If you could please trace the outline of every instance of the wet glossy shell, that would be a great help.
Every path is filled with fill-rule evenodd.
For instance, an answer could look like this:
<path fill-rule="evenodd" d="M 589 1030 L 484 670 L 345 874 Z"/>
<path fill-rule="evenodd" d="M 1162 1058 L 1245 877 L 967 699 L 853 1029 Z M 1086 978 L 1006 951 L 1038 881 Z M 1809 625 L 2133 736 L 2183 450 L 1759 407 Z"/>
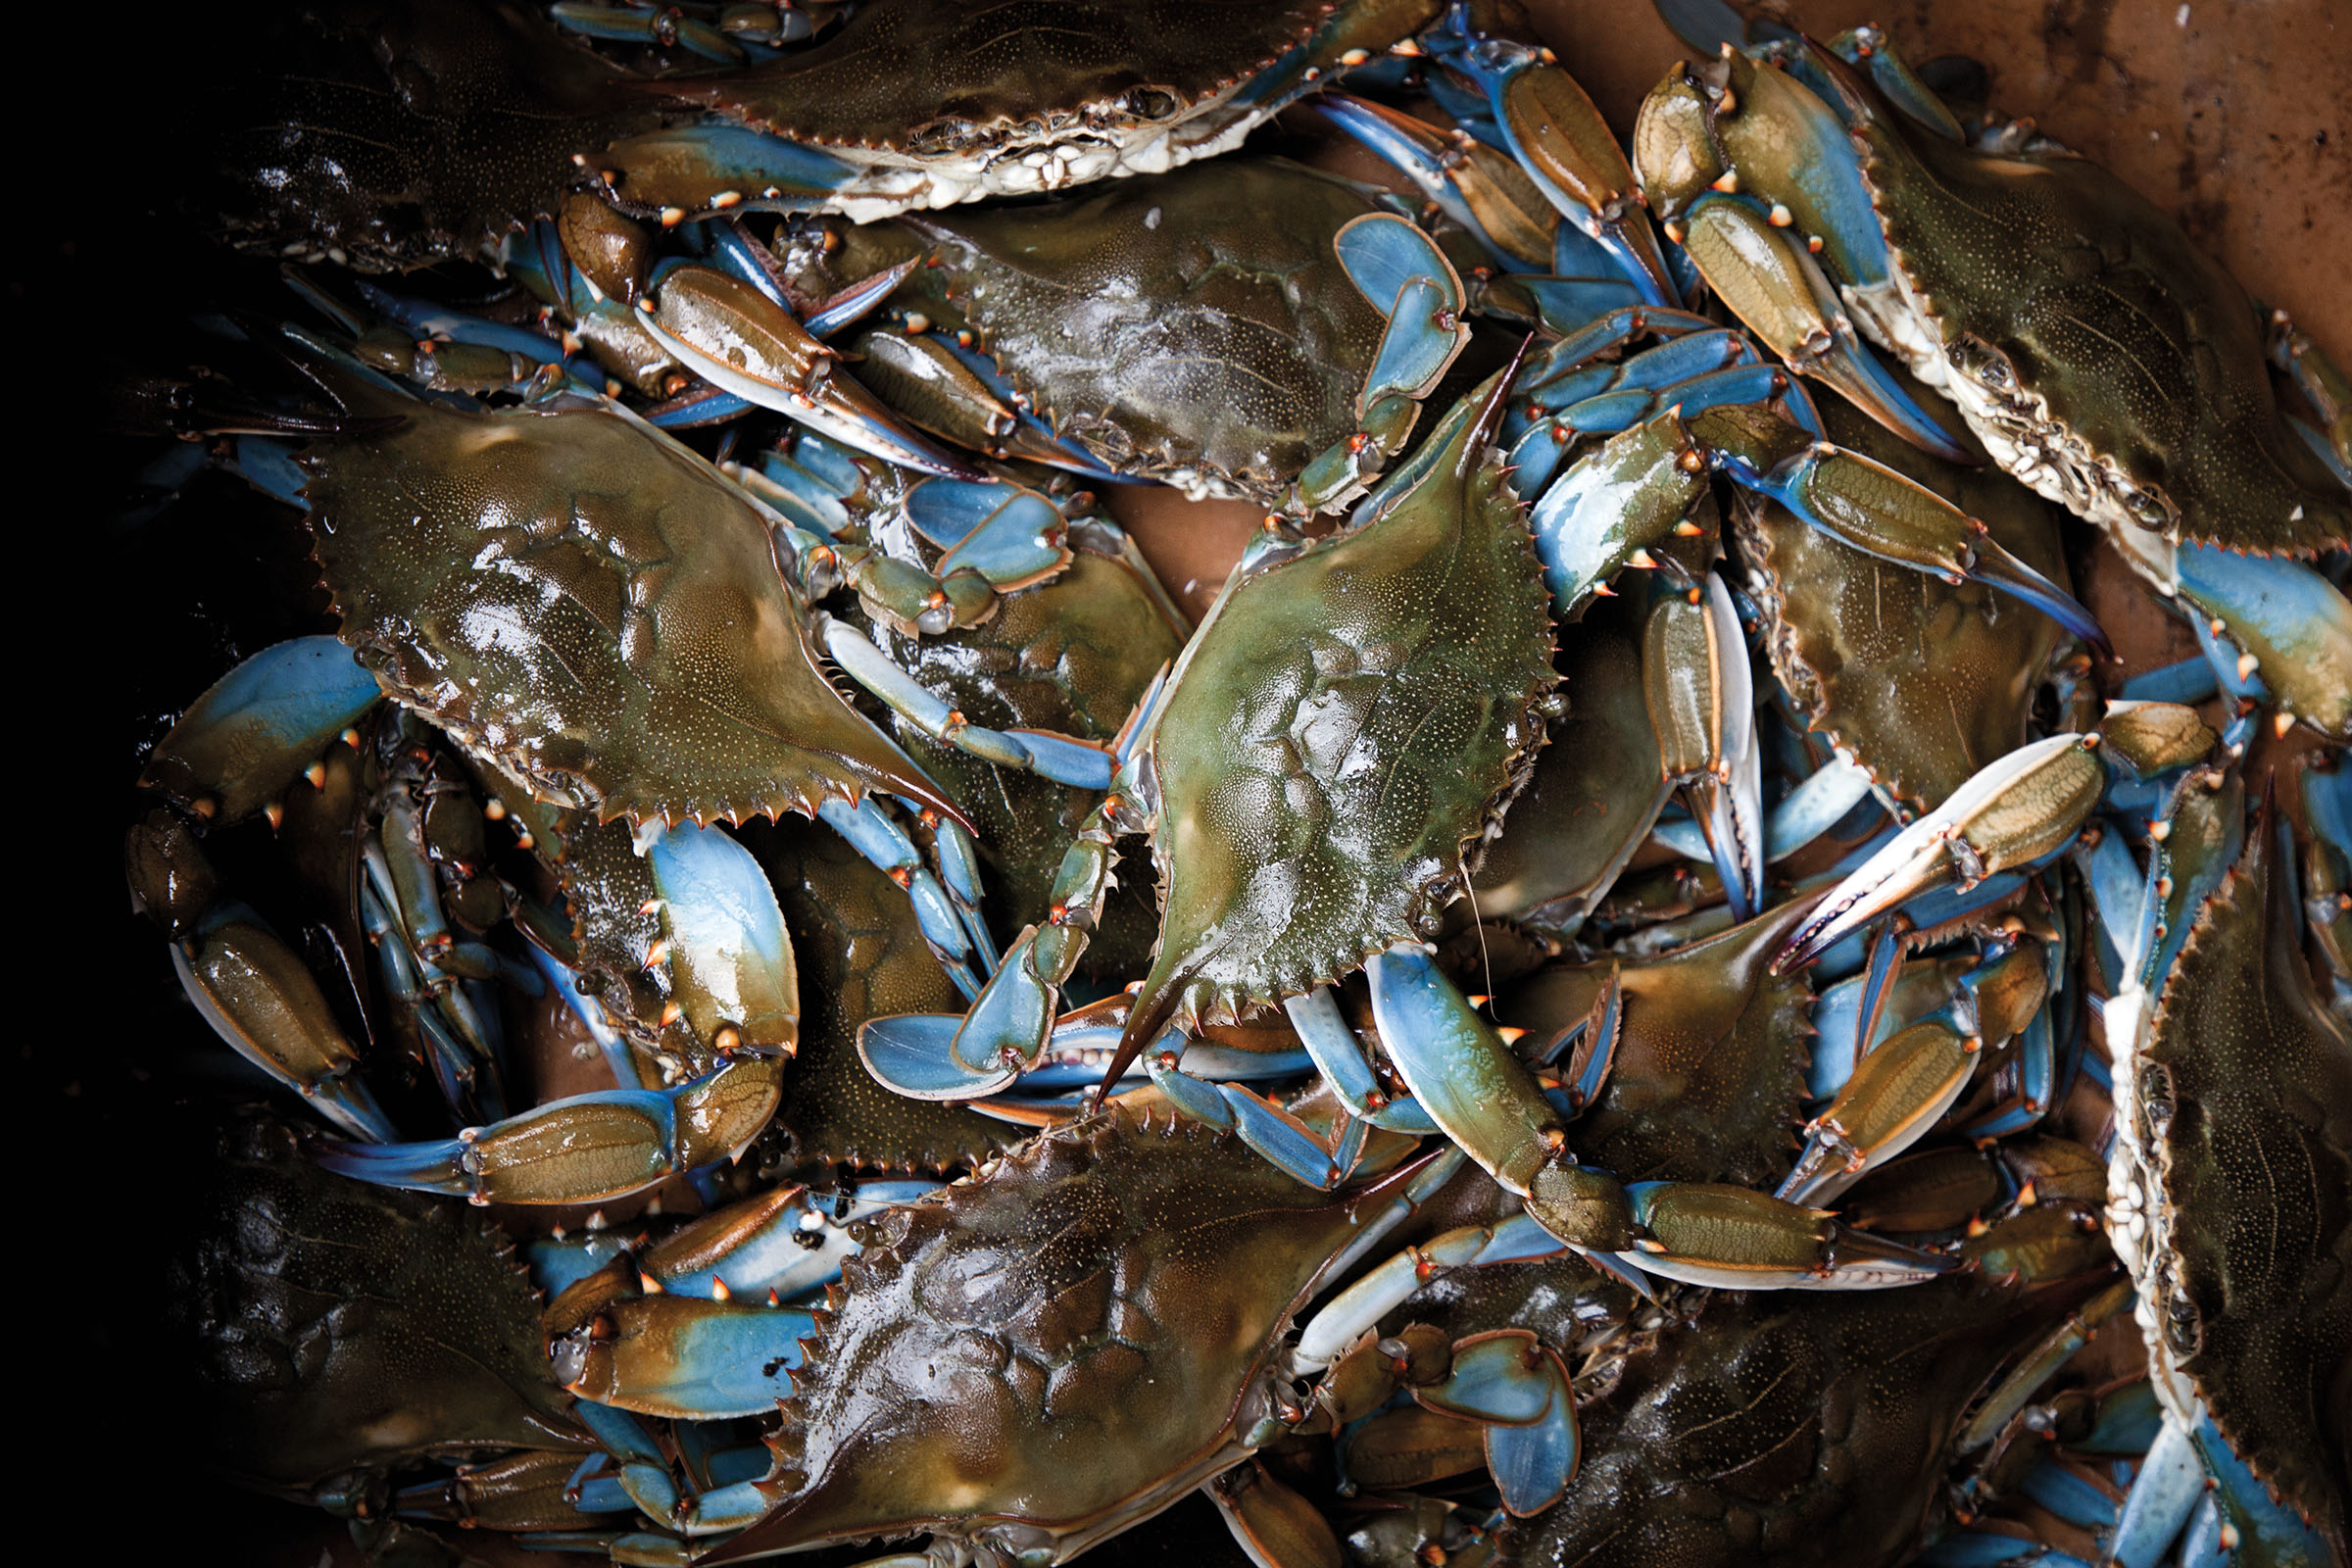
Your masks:
<path fill-rule="evenodd" d="M 220 1131 L 190 1251 L 175 1266 L 173 1308 L 198 1341 L 211 1419 L 193 1446 L 208 1464 L 276 1488 L 300 1489 L 342 1469 L 488 1447 L 587 1448 L 590 1441 L 569 1415 L 570 1399 L 550 1377 L 535 1294 L 505 1237 L 465 1204 L 353 1182 L 324 1172 L 302 1154 L 294 1131 L 275 1120 L 257 1120 Z"/>
<path fill-rule="evenodd" d="M 1154 852 L 1164 890 L 1161 948 L 1137 1002 L 1127 1038 L 1152 1039 L 1165 1016 L 1221 1021 L 1345 974 L 1393 942 L 1419 939 L 1424 922 L 1458 883 L 1494 816 L 1521 784 L 1543 729 L 1536 704 L 1555 682 L 1548 605 L 1525 521 L 1497 455 L 1477 450 L 1468 403 L 1414 463 L 1420 474 L 1382 516 L 1245 580 L 1196 637 L 1159 719 L 1153 746 L 1162 805 Z"/>
<path fill-rule="evenodd" d="M 1382 332 L 1382 318 L 1344 275 L 1332 248 L 1338 229 L 1374 209 L 1357 186 L 1280 160 L 1224 158 L 1158 176 L 1121 180 L 1073 199 L 900 220 L 931 243 L 944 266 L 918 285 L 947 288 L 950 302 L 1009 378 L 1055 429 L 1120 471 L 1192 483 L 1195 475 L 1269 506 L 1312 457 L 1355 428 L 1354 405 Z"/>
<path fill-rule="evenodd" d="M 401 412 L 405 422 L 384 435 L 329 440 L 303 455 L 318 556 L 347 641 L 392 695 L 554 799 L 590 808 L 599 818 L 711 820 L 814 808 L 823 799 L 882 788 L 951 809 L 901 752 L 840 698 L 817 663 L 803 609 L 778 573 L 764 516 L 689 451 L 610 409 L 475 414 L 356 386 L 345 390 L 368 413 Z"/>
<path fill-rule="evenodd" d="M 1278 1336 L 1375 1196 L 1336 1197 L 1296 1183 L 1243 1146 L 1189 1124 L 1147 1126 L 1119 1110 L 1039 1137 L 981 1179 L 869 1224 L 862 1260 L 845 1265 L 842 1294 L 799 1372 L 777 1449 L 777 1482 L 790 1489 L 779 1507 L 728 1548 L 730 1555 L 924 1529 L 1017 1548 L 1053 1544 L 1065 1552 L 1152 1513 L 1242 1454 L 1234 1434 L 1266 1410 L 1263 1382 Z"/>
<path fill-rule="evenodd" d="M 856 1028 L 871 1017 L 900 1012 L 956 1012 L 964 1003 L 922 939 L 906 893 L 828 828 L 788 818 L 773 824 L 748 824 L 743 838 L 768 874 L 793 935 L 805 1007 L 799 1051 L 786 1072 L 782 1103 L 759 1152 L 773 1154 L 788 1169 L 838 1163 L 860 1169 L 938 1171 L 971 1165 L 1019 1137 L 1019 1129 L 952 1104 L 906 1099 L 883 1088 L 867 1073 L 855 1049 Z"/>
<path fill-rule="evenodd" d="M 1980 583 L 1954 583 L 1864 555 L 1772 503 L 1738 509 L 1740 550 L 1767 606 L 1773 667 L 1810 728 L 1854 757 L 1908 811 L 1932 810 L 1982 767 L 2025 743 L 2037 689 L 2065 634 L 2047 615 Z M 2062 588 L 2069 584 L 2056 509 L 1994 469 L 1968 470 L 1920 453 L 1838 399 L 1823 399 L 1822 414 L 1832 440 L 1898 469 L 1986 523 L 1994 540 Z"/>
<path fill-rule="evenodd" d="M 450 256 L 477 256 L 536 219 L 550 218 L 578 173 L 572 155 L 657 123 L 655 105 L 626 101 L 618 69 L 562 38 L 541 5 L 523 0 L 390 0 L 373 6 L 273 8 L 246 19 L 251 57 L 285 64 L 266 74 L 243 73 L 231 85 L 242 95 L 263 88 L 262 101 L 223 102 L 219 112 L 231 128 L 221 142 L 220 205 L 235 237 L 272 251 L 292 243 L 364 267 L 410 267 Z"/>
<path fill-rule="evenodd" d="M 2065 156 L 2001 157 L 1906 129 L 1902 115 L 1882 105 L 1855 137 L 1893 267 L 1945 355 L 1963 366 L 1988 350 L 2007 359 L 2007 385 L 1993 389 L 2013 408 L 2030 446 L 2055 439 L 2052 424 L 2080 439 L 2096 462 L 2170 499 L 2176 535 L 2243 551 L 2304 555 L 2342 547 L 2352 526 L 2342 488 L 2278 421 L 2257 313 L 2242 287 L 2153 206 L 2096 164 Z"/>
<path fill-rule="evenodd" d="M 1156 0 L 1133 5 L 1116 0 L 900 0 L 858 9 L 840 28 L 809 48 L 707 81 L 670 81 L 662 89 L 797 142 L 942 155 L 1054 129 L 1075 133 L 1159 120 L 1174 122 L 1216 93 L 1241 82 L 1300 42 L 1334 7 L 1332 0 Z"/>
<path fill-rule="evenodd" d="M 2158 1324 L 2172 1360 L 2192 1380 L 2222 1431 L 2256 1473 L 2343 1548 L 2347 1480 L 2346 1379 L 2352 1366 L 2352 1046 L 2341 1020 L 2319 1003 L 2303 961 L 2298 915 L 2267 832 L 2250 830 L 2245 855 L 2202 911 L 2166 987 L 2137 1071 L 2142 1147 L 2155 1152 L 2174 1243 L 2144 1290 L 2158 1304 Z"/>
<path fill-rule="evenodd" d="M 1769 960 L 1810 906 L 1799 900 L 1722 934 L 1655 958 L 1566 967 L 1537 975 L 1506 999 L 1498 1015 L 1548 1040 L 1587 1014 L 1610 967 L 1618 968 L 1622 987 L 1620 1034 L 1610 1077 L 1593 1105 L 1574 1123 L 1570 1136 L 1580 1161 L 1606 1169 L 1622 1180 L 1730 1181 L 1768 1189 L 1788 1169 L 1795 1147 L 1793 1134 L 1811 1038 L 1811 987 L 1802 970 L 1782 977 L 1769 974 Z"/>
<path fill-rule="evenodd" d="M 1983 1379 L 2050 1319 L 2042 1310 L 2005 1311 L 1973 1280 L 1948 1280 L 1898 1291 L 1844 1294 L 1793 1292 L 1714 1295 L 1692 1324 L 1669 1326 L 1631 1351 L 1614 1393 L 1580 1409 L 1585 1457 L 1564 1500 L 1547 1514 L 1505 1527 L 1496 1561 L 1516 1565 L 1577 1563 L 1587 1568 L 1750 1568 L 1759 1563 L 1862 1568 L 1898 1561 L 1916 1544 L 1941 1487 L 1957 1417 Z"/>

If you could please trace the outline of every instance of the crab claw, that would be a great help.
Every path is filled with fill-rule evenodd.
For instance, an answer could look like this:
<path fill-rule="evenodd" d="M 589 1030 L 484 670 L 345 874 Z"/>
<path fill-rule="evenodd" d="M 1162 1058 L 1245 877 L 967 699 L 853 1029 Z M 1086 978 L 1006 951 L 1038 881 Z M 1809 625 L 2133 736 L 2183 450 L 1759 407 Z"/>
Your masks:
<path fill-rule="evenodd" d="M 1479 39 L 1444 53 L 1445 64 L 1483 90 L 1520 167 L 1552 207 L 1603 249 L 1651 305 L 1677 307 L 1681 302 L 1651 229 L 1628 161 L 1592 100 L 1570 74 L 1550 63 L 1546 53 L 1508 39 Z"/>
<path fill-rule="evenodd" d="M 1729 308 L 1795 371 L 1833 387 L 1874 419 L 1920 448 L 1954 464 L 1974 466 L 1979 460 L 1902 387 L 1862 343 L 1827 277 L 1788 227 L 1777 225 L 1766 208 L 1749 197 L 1710 193 L 1694 204 L 1681 227 L 1686 251 Z"/>
<path fill-rule="evenodd" d="M 1474 142 L 1463 145 L 1437 127 L 1380 104 L 1343 94 L 1327 94 L 1317 104 L 1330 119 L 1403 174 L 1449 219 L 1471 232 L 1511 270 L 1543 271 L 1551 265 L 1554 247 L 1545 231 L 1547 215 L 1526 210 L 1519 199 L 1529 193 L 1510 189 L 1509 163 L 1501 154 Z"/>
<path fill-rule="evenodd" d="M 2282 715 L 2298 719 L 2338 744 L 2352 737 L 2352 603 L 2328 579 L 2307 564 L 2280 557 L 2251 556 L 2184 541 L 2175 554 L 2175 570 L 2179 597 L 2226 636 L 2239 654 L 2232 667 L 2220 671 L 2243 681 L 2257 673 Z"/>
<path fill-rule="evenodd" d="M 1832 891 L 1774 957 L 1772 971 L 1783 974 L 1809 961 L 1886 911 L 1956 879 L 1969 886 L 2000 872 L 2034 867 L 2069 845 L 2104 793 L 2108 773 L 2095 752 L 2096 734 L 2064 734 L 2026 745 L 1993 762 L 1967 781 L 1941 807 L 1911 824 Z"/>
<path fill-rule="evenodd" d="M 869 1073 L 885 1087 L 909 1099 L 962 1102 L 1001 1093 L 1042 1057 L 1054 1021 L 1057 989 L 1038 975 L 1033 958 L 1040 928 L 1030 927 L 1016 940 L 966 1014 L 903 1014 L 872 1019 L 858 1028 L 857 1049 Z"/>
<path fill-rule="evenodd" d="M 1770 412 L 1744 406 L 1720 406 L 1689 418 L 1690 435 L 1708 455 L 1713 466 L 1745 489 L 1769 497 L 1808 523 L 1878 559 L 1955 581 L 1974 580 L 2001 590 L 2039 610 L 2105 655 L 2112 649 L 2092 614 L 2069 594 L 1992 540 L 1984 523 L 1896 471 L 1863 456 L 1821 442 Z"/>
<path fill-rule="evenodd" d="M 955 478 L 981 480 L 986 475 L 910 429 L 871 394 L 830 368 L 835 353 L 816 340 L 787 310 L 750 282 L 710 268 L 681 264 L 656 275 L 653 300 L 637 303 L 637 320 L 660 345 L 705 380 L 745 401 L 777 412 L 821 433 L 890 463 Z"/>
<path fill-rule="evenodd" d="M 1646 1182 L 1626 1188 L 1638 1233 L 1633 1249 L 1613 1255 L 1619 1264 L 1685 1283 L 1726 1289 L 1881 1289 L 1914 1284 L 1957 1267 L 1957 1259 L 1918 1251 L 1842 1226 L 1828 1214 L 1735 1185 Z"/>
<path fill-rule="evenodd" d="M 1736 609 L 1721 579 L 1708 571 L 1703 592 L 1662 595 L 1651 609 L 1644 635 L 1643 684 L 1665 778 L 1684 787 L 1730 899 L 1735 921 L 1749 918 L 1763 904 L 1766 847 L 1751 670 Z"/>

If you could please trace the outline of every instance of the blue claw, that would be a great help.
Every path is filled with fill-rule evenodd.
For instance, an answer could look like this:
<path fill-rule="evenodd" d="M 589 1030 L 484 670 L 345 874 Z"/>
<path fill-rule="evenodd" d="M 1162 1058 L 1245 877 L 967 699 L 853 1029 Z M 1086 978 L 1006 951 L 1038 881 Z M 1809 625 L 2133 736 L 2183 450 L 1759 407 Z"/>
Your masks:
<path fill-rule="evenodd" d="M 1020 1078 L 1019 1067 L 999 1064 L 994 1072 L 977 1072 L 963 1065 L 953 1051 L 964 1019 L 955 1014 L 903 1014 L 872 1019 L 858 1028 L 858 1053 L 871 1077 L 895 1093 L 916 1100 L 953 1101 L 980 1098 L 1002 1092 Z M 1010 956 L 1017 958 L 1021 950 L 1017 943 Z"/>
<path fill-rule="evenodd" d="M 1350 279 L 1388 322 L 1357 405 L 1360 411 L 1387 397 L 1418 398 L 1430 390 L 1470 334 L 1460 318 L 1467 301 L 1460 279 L 1434 241 L 1408 220 L 1391 214 L 1375 213 L 1350 220 L 1334 239 L 1335 252 Z"/>
<path fill-rule="evenodd" d="M 141 775 L 141 783 L 186 800 L 209 802 L 216 822 L 226 825 L 264 808 L 292 785 L 334 740 L 383 698 L 375 677 L 359 664 L 351 650 L 332 636 L 308 636 L 273 645 L 242 662 L 203 694 L 157 746 Z"/>
<path fill-rule="evenodd" d="M 2352 606 L 2338 589 L 2312 566 L 2285 558 L 2243 555 L 2186 542 L 2179 547 L 2175 561 L 2180 596 L 2188 604 L 2222 688 L 2234 697 L 2275 698 L 2279 708 L 2338 743 L 2352 736 Z M 2231 647 L 2220 646 L 2209 623 L 2220 620 Z"/>
<path fill-rule="evenodd" d="M 625 1038 L 608 1022 L 600 1004 L 577 989 L 577 977 L 571 969 L 532 943 L 525 943 L 528 956 L 547 982 L 594 1041 L 620 1089 L 637 1090 L 643 1087 L 632 1051 Z"/>
<path fill-rule="evenodd" d="M 2118 1516 L 2113 1504 L 2108 1502 L 2106 1517 L 2089 1519 L 2093 1525 L 2113 1525 L 2114 1534 L 2108 1544 L 2108 1554 L 2122 1568 L 2152 1568 L 2177 1540 L 2206 1490 L 2205 1470 L 2191 1436 L 2172 1420 L 2162 1423 Z"/>
<path fill-rule="evenodd" d="M 1581 1458 L 1581 1436 L 1567 1388 L 1563 1382 L 1544 1414 L 1534 1422 L 1517 1427 L 1488 1426 L 1484 1435 L 1487 1462 L 1507 1512 L 1524 1519 L 1544 1511 L 1560 1501 Z"/>

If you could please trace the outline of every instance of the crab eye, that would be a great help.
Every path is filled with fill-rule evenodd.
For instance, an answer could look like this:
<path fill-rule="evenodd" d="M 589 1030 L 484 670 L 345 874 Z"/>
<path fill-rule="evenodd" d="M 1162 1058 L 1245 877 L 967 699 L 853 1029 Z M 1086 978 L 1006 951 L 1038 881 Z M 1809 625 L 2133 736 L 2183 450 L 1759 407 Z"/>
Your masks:
<path fill-rule="evenodd" d="M 2150 529 L 2162 529 L 2171 523 L 2171 510 L 2162 497 L 2147 489 L 2133 488 L 2124 492 L 2123 499 L 2126 510 L 2136 523 Z"/>
<path fill-rule="evenodd" d="M 1971 336 L 1959 339 L 1948 349 L 1948 358 L 1956 370 L 1988 389 L 2005 390 L 2012 384 L 2012 372 L 2007 358 L 1982 339 Z"/>
<path fill-rule="evenodd" d="M 1120 101 L 1120 106 L 1124 112 L 1140 120 L 1156 121 L 1171 117 L 1177 112 L 1178 106 L 1175 96 L 1164 89 L 1153 87 L 1140 87 L 1129 90 Z"/>
<path fill-rule="evenodd" d="M 2176 1292 L 2169 1294 L 2165 1304 L 2164 1329 L 2168 1342 L 2176 1356 L 2184 1359 L 2193 1356 L 2201 1346 L 2202 1336 L 2201 1316 L 2195 1304 L 2183 1294 Z"/>

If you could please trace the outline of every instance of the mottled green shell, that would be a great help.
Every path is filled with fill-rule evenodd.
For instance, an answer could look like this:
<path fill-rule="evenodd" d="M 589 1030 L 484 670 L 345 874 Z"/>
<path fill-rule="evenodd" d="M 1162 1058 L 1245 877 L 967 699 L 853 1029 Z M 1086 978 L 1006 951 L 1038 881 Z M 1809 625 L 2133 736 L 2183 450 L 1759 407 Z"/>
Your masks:
<path fill-rule="evenodd" d="M 1981 768 L 2026 742 L 2037 689 L 2066 635 L 2049 616 L 1980 582 L 1955 583 L 1865 555 L 1773 503 L 1738 508 L 1740 547 L 1769 612 L 1768 648 L 1777 675 L 1810 728 L 1852 755 L 1906 810 L 1932 810 Z M 1822 413 L 1831 440 L 1897 469 L 1987 524 L 1992 539 L 2063 589 L 2069 584 L 2057 509 L 1995 469 L 1966 469 L 1919 452 L 1838 399 L 1823 399 Z"/>
<path fill-rule="evenodd" d="M 764 1173 L 770 1153 L 785 1173 L 840 1163 L 860 1169 L 941 1171 L 970 1167 L 1019 1137 L 1020 1129 L 954 1104 L 910 1100 L 887 1091 L 868 1074 L 855 1049 L 856 1029 L 871 1017 L 907 1012 L 956 1012 L 965 1004 L 923 940 L 906 893 L 827 827 L 788 819 L 747 825 L 742 836 L 768 874 L 791 932 L 801 973 L 804 1012 L 798 1053 L 786 1072 L 782 1102 L 760 1149 Z"/>
<path fill-rule="evenodd" d="M 2154 1152 L 2170 1216 L 2171 1253 L 2158 1261 L 2157 1317 L 2172 1361 L 2192 1380 L 2218 1425 L 2252 1469 L 2343 1550 L 2350 1432 L 2345 1395 L 2352 1378 L 2352 1039 L 2317 996 L 2304 960 L 2290 874 L 2278 866 L 2266 812 L 2239 861 L 2201 912 L 2166 986 L 2137 1068 L 2142 1147 Z"/>
<path fill-rule="evenodd" d="M 1065 572 L 1051 583 L 1001 599 L 995 615 L 980 626 L 933 637 L 906 638 L 876 622 L 867 629 L 893 662 L 973 723 L 999 729 L 1039 728 L 1106 743 L 1115 736 L 1152 676 L 1181 651 L 1183 638 L 1130 565 L 1081 547 Z M 998 767 L 930 739 L 903 717 L 896 724 L 900 740 L 927 773 L 941 782 L 969 817 L 987 869 L 987 912 L 1005 943 L 1027 925 L 1044 923 L 1063 853 L 1101 794 L 1069 788 L 1034 773 Z M 1157 925 L 1147 875 L 1137 875 L 1107 900 L 1083 964 L 1088 972 L 1126 978 L 1146 963 Z M 1127 862 L 1142 870 L 1140 854 Z"/>
<path fill-rule="evenodd" d="M 1579 1161 L 1606 1169 L 1622 1180 L 1729 1181 L 1770 1189 L 1790 1165 L 1811 1037 L 1812 990 L 1804 970 L 1774 976 L 1769 961 L 1811 906 L 1798 900 L 1717 936 L 1660 956 L 1556 968 L 1535 976 L 1504 999 L 1497 1015 L 1548 1042 L 1586 1016 L 1612 967 L 1621 977 L 1622 1010 L 1612 1071 L 1598 1100 L 1573 1123 L 1570 1134 Z"/>
<path fill-rule="evenodd" d="M 383 4 L 265 8 L 244 20 L 240 55 L 270 68 L 239 73 L 220 88 L 222 131 L 217 141 L 192 137 L 199 153 L 217 153 L 217 201 L 232 238 L 274 255 L 290 245 L 365 268 L 410 268 L 450 257 L 477 258 L 536 219 L 551 218 L 579 173 L 573 155 L 659 123 L 659 106 L 631 94 L 625 74 L 565 37 L 533 0 L 384 0 Z"/>
<path fill-rule="evenodd" d="M 1129 111 L 1130 95 L 1156 94 L 1170 120 L 1252 74 L 1303 39 L 1334 7 L 1331 0 L 895 0 L 862 8 L 815 45 L 706 80 L 671 80 L 662 89 L 799 142 L 939 153 L 1066 123 L 1073 134 L 1124 113 L 1138 121 L 1162 117 Z"/>
<path fill-rule="evenodd" d="M 269 1487 L 296 1490 L 342 1470 L 488 1447 L 588 1448 L 592 1442 L 569 1414 L 571 1400 L 550 1376 L 535 1293 L 505 1236 L 466 1205 L 328 1175 L 303 1155 L 293 1129 L 260 1118 L 219 1133 L 185 1252 L 174 1267 L 173 1310 L 199 1342 L 198 1369 L 208 1389 L 190 1449 L 206 1463 Z"/>
<path fill-rule="evenodd" d="M 1579 1409 L 1584 1460 L 1562 1502 L 1535 1520 L 1511 1520 L 1500 1537 L 1497 1564 L 1607 1568 L 1886 1568 L 1915 1549 L 1941 1495 L 1957 1420 L 1984 1379 L 2054 1320 L 2071 1298 L 1991 1299 L 1979 1281 L 1954 1278 L 1895 1291 L 1715 1293 L 1692 1322 L 1671 1324 L 1633 1345 L 1613 1391 Z"/>
<path fill-rule="evenodd" d="M 1207 480 L 1270 506 L 1314 455 L 1355 430 L 1355 403 L 1384 328 L 1381 317 L 1347 278 L 1332 249 L 1339 228 L 1375 209 L 1361 187 L 1281 160 L 1223 158 L 1160 175 L 1117 180 L 1078 198 L 899 220 L 927 240 L 942 264 L 915 286 L 948 291 L 946 302 L 1045 419 L 1112 467 L 1144 477 Z"/>
<path fill-rule="evenodd" d="M 2136 485 L 2161 491 L 2178 511 L 2177 537 L 2251 552 L 2304 556 L 2343 547 L 2352 525 L 2342 487 L 2279 421 L 2258 314 L 2243 288 L 2160 211 L 2106 171 L 2085 160 L 2060 155 L 2004 158 L 1916 131 L 1883 103 L 1855 125 L 1863 171 L 1891 257 L 1948 357 L 1963 363 L 1986 346 L 2008 359 L 2018 390 L 2046 404 L 2047 414 Z M 1835 62 L 1829 67 L 1873 102 L 1872 89 Z"/>
<path fill-rule="evenodd" d="M 850 1261 L 787 1405 L 772 1483 L 785 1491 L 779 1506 L 729 1549 L 749 1554 L 840 1540 L 929 1532 L 1014 1548 L 1052 1544 L 1065 1555 L 1154 1511 L 1244 1455 L 1236 1436 L 1269 1409 L 1267 1377 L 1279 1339 L 1328 1262 L 1406 1174 L 1346 1196 L 1321 1193 L 1283 1174 L 1240 1143 L 1184 1122 L 1151 1125 L 1114 1106 L 1107 1114 L 1037 1137 L 981 1178 L 866 1224 L 862 1258 Z"/>
<path fill-rule="evenodd" d="M 1643 689 L 1638 601 L 1630 596 L 1620 601 L 1601 600 L 1577 623 L 1561 628 L 1557 659 L 1568 712 L 1550 725 L 1548 742 L 1538 755 L 1528 787 L 1515 801 L 1473 879 L 1477 915 L 1488 920 L 1510 919 L 1543 930 L 1574 931 L 1612 885 L 1669 795 Z M 1455 905 L 1454 918 L 1467 917 L 1468 904 Z"/>
<path fill-rule="evenodd" d="M 805 610 L 780 576 L 764 515 L 691 452 L 641 422 L 607 408 L 475 413 L 408 398 L 354 374 L 336 374 L 333 387 L 355 414 L 403 416 L 388 433 L 329 439 L 302 455 L 318 558 L 347 641 L 391 695 L 553 799 L 592 808 L 599 819 L 710 820 L 813 808 L 824 800 L 881 788 L 953 810 L 903 753 L 840 698 L 816 661 Z"/>
<path fill-rule="evenodd" d="M 1167 1016 L 1218 1022 L 1340 977 L 1394 942 L 1419 940 L 1434 910 L 1460 883 L 1493 819 L 1523 781 L 1544 721 L 1537 704 L 1555 683 L 1548 604 L 1522 511 L 1471 403 L 1464 403 L 1398 478 L 1378 515 L 1237 584 L 1189 648 L 1152 742 L 1160 799 L 1155 854 L 1163 889 L 1162 944 L 1138 999 L 1127 1038 L 1150 1040 Z"/>

